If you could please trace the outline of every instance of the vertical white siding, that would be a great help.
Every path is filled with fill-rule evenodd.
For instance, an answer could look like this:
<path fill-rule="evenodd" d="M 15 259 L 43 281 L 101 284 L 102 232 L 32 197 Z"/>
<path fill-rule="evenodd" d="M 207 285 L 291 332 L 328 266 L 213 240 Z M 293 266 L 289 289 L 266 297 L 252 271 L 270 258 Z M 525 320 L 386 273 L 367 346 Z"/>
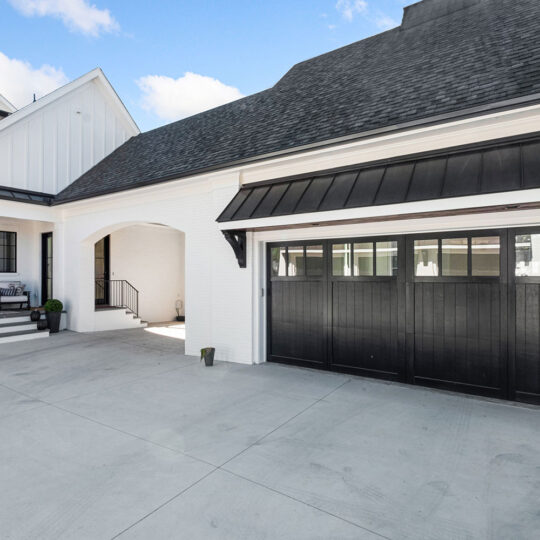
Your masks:
<path fill-rule="evenodd" d="M 94 79 L 69 93 L 0 131 L 0 185 L 41 192 L 56 194 L 122 144 L 129 138 L 132 131 L 118 111 L 116 106 L 102 89 L 101 84 Z"/>

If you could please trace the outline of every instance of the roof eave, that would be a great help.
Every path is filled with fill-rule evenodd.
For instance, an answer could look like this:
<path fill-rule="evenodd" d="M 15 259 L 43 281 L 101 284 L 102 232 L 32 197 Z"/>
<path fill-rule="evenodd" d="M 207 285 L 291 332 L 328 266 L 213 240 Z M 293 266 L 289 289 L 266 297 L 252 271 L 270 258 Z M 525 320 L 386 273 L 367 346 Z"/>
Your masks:
<path fill-rule="evenodd" d="M 183 173 L 175 173 L 145 181 L 134 185 L 113 188 L 89 195 L 81 195 L 53 201 L 52 205 L 60 205 L 110 195 L 116 193 L 135 190 L 139 188 L 210 173 L 244 165 L 296 154 L 313 150 L 335 146 L 365 139 L 378 137 L 423 127 L 455 121 L 514 109 L 529 105 L 534 105 L 540 103 L 540 92 L 531 95 L 498 102 L 491 103 L 457 111 L 451 112 L 367 131 L 272 152 L 258 155 L 198 169 L 194 169 Z"/>

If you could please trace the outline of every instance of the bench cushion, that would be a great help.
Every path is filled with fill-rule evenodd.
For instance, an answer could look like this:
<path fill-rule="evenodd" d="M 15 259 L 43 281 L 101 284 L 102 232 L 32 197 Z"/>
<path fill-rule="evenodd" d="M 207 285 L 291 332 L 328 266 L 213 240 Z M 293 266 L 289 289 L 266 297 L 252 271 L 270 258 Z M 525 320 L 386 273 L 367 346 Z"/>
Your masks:
<path fill-rule="evenodd" d="M 0 296 L 0 302 L 3 303 L 19 303 L 24 302 L 25 304 L 28 300 L 27 296 L 23 295 L 19 295 L 21 296 Z"/>

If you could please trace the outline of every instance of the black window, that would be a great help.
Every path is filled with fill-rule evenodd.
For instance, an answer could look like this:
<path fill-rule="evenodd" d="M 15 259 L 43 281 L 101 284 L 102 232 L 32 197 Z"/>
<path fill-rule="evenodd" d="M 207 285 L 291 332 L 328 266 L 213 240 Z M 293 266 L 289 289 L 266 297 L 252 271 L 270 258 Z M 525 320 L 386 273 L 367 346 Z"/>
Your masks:
<path fill-rule="evenodd" d="M 16 272 L 16 233 L 14 232 L 0 231 L 0 272 L 5 273 L 12 273 Z"/>

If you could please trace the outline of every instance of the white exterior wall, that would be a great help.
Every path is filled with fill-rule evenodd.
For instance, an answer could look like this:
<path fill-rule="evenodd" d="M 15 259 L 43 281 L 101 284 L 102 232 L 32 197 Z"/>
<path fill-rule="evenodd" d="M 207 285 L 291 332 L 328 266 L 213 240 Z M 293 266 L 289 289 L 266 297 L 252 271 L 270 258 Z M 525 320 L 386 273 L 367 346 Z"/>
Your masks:
<path fill-rule="evenodd" d="M 55 295 L 66 303 L 70 329 L 78 331 L 95 331 L 93 257 L 94 243 L 102 237 L 133 225 L 159 223 L 185 233 L 185 285 L 186 353 L 196 355 L 203 346 L 215 346 L 218 359 L 247 363 L 263 361 L 265 357 L 265 246 L 268 241 L 389 234 L 481 228 L 509 227 L 540 224 L 540 210 L 525 210 L 425 219 L 384 220 L 384 216 L 444 209 L 448 210 L 524 202 L 540 201 L 540 190 L 533 190 L 365 208 L 220 224 L 214 221 L 244 182 L 262 180 L 448 147 L 537 131 L 540 120 L 540 106 L 536 106 L 399 133 L 254 164 L 228 170 L 146 187 L 46 209 L 17 203 L 6 203 L 5 210 L 12 213 L 14 204 L 27 216 L 32 212 L 53 212 L 55 224 Z M 249 232 L 247 268 L 240 269 L 232 250 L 223 237 L 221 229 L 268 226 L 284 226 L 294 224 L 304 228 Z M 311 223 L 357 218 L 376 218 L 380 221 L 361 224 L 311 227 Z M 129 240 L 125 237 L 126 249 L 134 249 Z"/>
<path fill-rule="evenodd" d="M 0 122 L 0 185 L 33 191 L 55 194 L 63 189 L 136 133 L 115 101 L 110 96 L 100 78 L 94 78 L 38 109 L 39 102 L 28 106 L 37 109 L 27 115 L 24 108 Z"/>
<path fill-rule="evenodd" d="M 172 321 L 176 315 L 175 306 L 178 299 L 185 305 L 184 276 L 184 264 L 185 234 L 175 229 L 153 225 L 136 225 L 118 230 L 110 235 L 110 280 L 128 280 L 139 292 L 139 317 L 148 322 L 161 322 Z M 181 314 L 185 314 L 182 306 Z"/>

